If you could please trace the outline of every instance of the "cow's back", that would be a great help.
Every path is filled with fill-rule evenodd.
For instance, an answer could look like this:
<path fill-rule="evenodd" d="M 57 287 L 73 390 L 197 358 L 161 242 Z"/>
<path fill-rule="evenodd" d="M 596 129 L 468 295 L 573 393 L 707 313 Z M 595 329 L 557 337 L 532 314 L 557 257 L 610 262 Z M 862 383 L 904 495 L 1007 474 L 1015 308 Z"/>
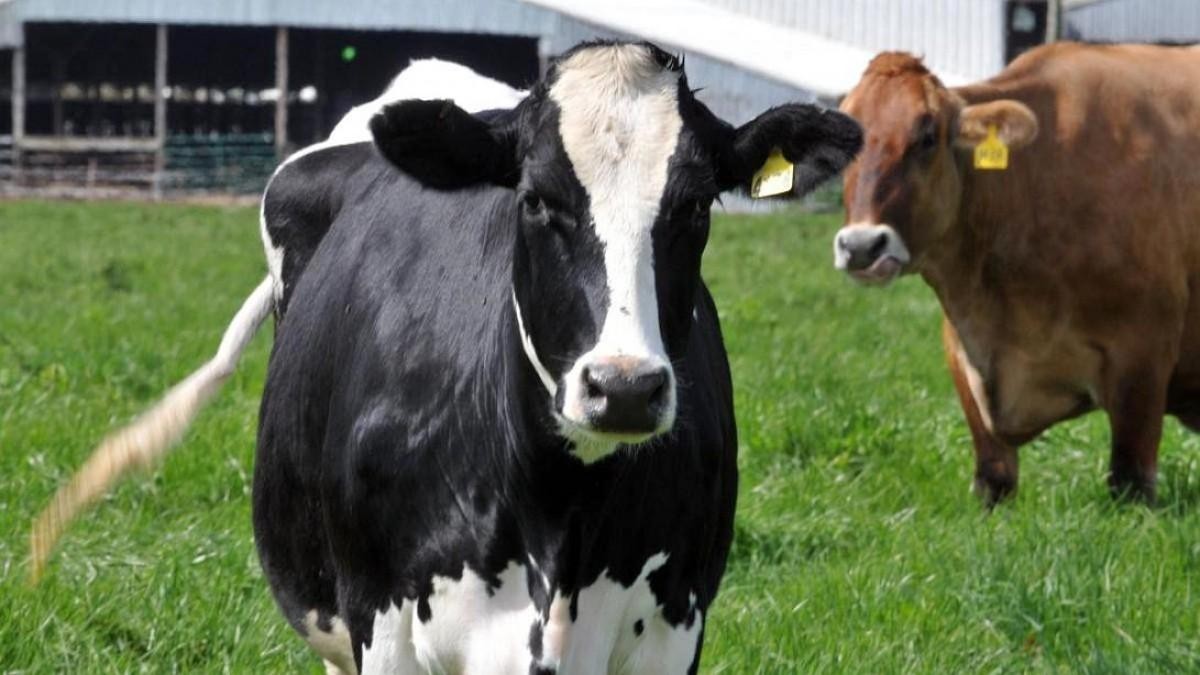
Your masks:
<path fill-rule="evenodd" d="M 1086 270 L 1126 268 L 1131 261 L 1140 268 L 1163 267 L 1164 259 L 1179 259 L 1177 267 L 1199 268 L 1200 224 L 1200 69 L 1200 49 L 1129 45 L 1084 45 L 1065 42 L 1026 53 L 991 81 L 954 90 L 969 103 L 1012 97 L 1028 105 L 1039 119 L 1040 133 L 1032 145 L 1013 154 L 1013 167 L 1004 172 L 975 172 L 972 221 L 1004 218 L 1013 238 L 1005 242 L 1018 257 Z M 1065 230 L 1057 237 L 1045 237 L 1046 230 Z"/>

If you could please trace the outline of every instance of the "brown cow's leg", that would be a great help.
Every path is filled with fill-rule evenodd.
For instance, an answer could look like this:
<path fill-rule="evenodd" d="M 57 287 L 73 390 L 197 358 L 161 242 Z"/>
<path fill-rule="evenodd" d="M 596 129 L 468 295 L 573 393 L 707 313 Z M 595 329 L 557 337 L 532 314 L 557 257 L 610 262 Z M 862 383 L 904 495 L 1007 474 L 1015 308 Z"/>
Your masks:
<path fill-rule="evenodd" d="M 976 464 L 974 482 L 974 491 L 983 501 L 986 506 L 991 507 L 1012 495 L 1016 490 L 1018 482 L 1018 449 L 1000 441 L 987 428 L 971 390 L 965 373 L 958 359 L 959 343 L 956 333 L 948 321 L 943 320 L 943 342 L 947 362 L 974 444 Z"/>
<path fill-rule="evenodd" d="M 1112 436 L 1111 466 L 1108 481 L 1110 489 L 1115 497 L 1127 496 L 1150 503 L 1154 502 L 1158 448 L 1162 432 L 1166 400 L 1166 378 L 1158 374 L 1155 365 L 1151 364 L 1142 370 L 1125 374 L 1114 383 L 1107 408 L 1109 416 Z"/>

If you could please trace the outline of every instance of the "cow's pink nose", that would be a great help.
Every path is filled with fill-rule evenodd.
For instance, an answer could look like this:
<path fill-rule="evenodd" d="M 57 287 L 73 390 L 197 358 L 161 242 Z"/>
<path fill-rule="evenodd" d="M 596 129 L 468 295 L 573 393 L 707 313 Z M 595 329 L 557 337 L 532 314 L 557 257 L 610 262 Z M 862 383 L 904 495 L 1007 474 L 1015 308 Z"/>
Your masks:
<path fill-rule="evenodd" d="M 582 406 L 588 422 L 596 431 L 612 433 L 652 433 L 657 430 L 666 411 L 671 384 L 670 372 L 667 367 L 649 360 L 629 357 L 598 358 L 581 369 L 582 387 Z"/>

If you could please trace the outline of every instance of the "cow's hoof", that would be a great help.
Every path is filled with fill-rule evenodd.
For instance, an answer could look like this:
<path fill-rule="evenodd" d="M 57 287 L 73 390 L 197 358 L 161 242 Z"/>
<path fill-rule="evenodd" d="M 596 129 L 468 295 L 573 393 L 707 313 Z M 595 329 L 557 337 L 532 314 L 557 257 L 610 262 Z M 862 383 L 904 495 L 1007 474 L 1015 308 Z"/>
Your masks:
<path fill-rule="evenodd" d="M 1114 474 L 1110 474 L 1108 481 L 1110 493 L 1115 501 L 1138 503 L 1153 506 L 1156 502 L 1156 479 L 1137 476 L 1125 476 Z"/>
<path fill-rule="evenodd" d="M 973 485 L 973 490 L 975 494 L 982 502 L 985 507 L 989 509 L 1004 501 L 1011 499 L 1017 488 L 1017 480 L 1010 476 L 976 475 Z"/>

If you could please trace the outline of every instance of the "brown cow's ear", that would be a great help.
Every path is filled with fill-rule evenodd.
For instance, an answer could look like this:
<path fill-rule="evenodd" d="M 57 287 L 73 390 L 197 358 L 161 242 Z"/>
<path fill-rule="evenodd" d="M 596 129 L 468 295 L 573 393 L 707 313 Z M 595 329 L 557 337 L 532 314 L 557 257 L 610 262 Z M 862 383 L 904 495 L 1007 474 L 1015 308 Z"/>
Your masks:
<path fill-rule="evenodd" d="M 956 146 L 966 149 L 974 148 L 986 138 L 990 126 L 995 125 L 999 139 L 1011 148 L 1018 148 L 1028 145 L 1036 138 L 1039 128 L 1038 120 L 1032 110 L 1021 102 L 1009 99 L 966 106 L 959 114 L 958 131 L 955 141 Z"/>

